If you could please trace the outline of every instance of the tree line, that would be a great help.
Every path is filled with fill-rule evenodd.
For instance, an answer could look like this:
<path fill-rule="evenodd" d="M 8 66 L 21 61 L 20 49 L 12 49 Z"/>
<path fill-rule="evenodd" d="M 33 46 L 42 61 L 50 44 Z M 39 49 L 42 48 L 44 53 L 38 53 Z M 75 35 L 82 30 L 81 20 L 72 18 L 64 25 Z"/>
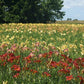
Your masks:
<path fill-rule="evenodd" d="M 24 23 L 45 23 L 49 21 L 54 21 L 58 19 L 62 19 L 65 14 L 62 10 L 61 12 L 61 10 L 63 6 L 63 0 L 0 0 L 0 23 L 21 23 L 19 22 Z"/>

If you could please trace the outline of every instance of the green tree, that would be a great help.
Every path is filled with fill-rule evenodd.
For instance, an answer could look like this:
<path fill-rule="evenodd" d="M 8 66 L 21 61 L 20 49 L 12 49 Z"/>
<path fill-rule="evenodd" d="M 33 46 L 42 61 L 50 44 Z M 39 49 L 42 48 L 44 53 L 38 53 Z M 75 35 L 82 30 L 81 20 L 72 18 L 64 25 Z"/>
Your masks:
<path fill-rule="evenodd" d="M 39 8 L 39 5 L 38 5 L 40 1 L 41 0 L 4 0 L 5 2 L 5 6 L 7 6 L 8 10 L 5 11 L 5 17 L 4 18 L 5 22 L 24 22 L 22 23 L 31 22 L 33 23 L 34 22 L 39 22 L 37 15 L 39 11 L 38 12 Z"/>
<path fill-rule="evenodd" d="M 24 22 L 29 22 L 30 24 L 30 22 L 34 23 L 35 22 L 39 22 L 38 14 L 39 12 L 39 5 L 38 5 L 40 1 L 41 0 L 26 0 L 24 3 L 23 7 L 21 11 L 20 16 L 22 17 L 21 20 L 22 21 L 24 17 Z"/>
<path fill-rule="evenodd" d="M 65 13 L 61 11 L 61 9 L 63 6 L 63 1 L 61 0 L 0 0 L 0 5 L 1 3 L 0 8 L 0 22 L 7 22 L 5 23 L 15 22 L 30 23 L 34 23 L 41 22 L 45 23 L 49 21 L 55 21 L 57 19 L 62 19 L 65 14 Z"/>
<path fill-rule="evenodd" d="M 17 10 L 21 8 L 18 8 L 17 4 L 18 4 L 20 0 L 16 1 L 18 0 L 4 0 L 4 16 L 3 20 L 7 23 L 15 22 L 13 23 L 18 22 L 20 22 L 19 10 Z"/>
<path fill-rule="evenodd" d="M 4 22 L 3 18 L 4 16 L 4 1 L 2 0 L 0 0 L 0 23 L 3 23 Z"/>
<path fill-rule="evenodd" d="M 72 21 L 72 18 L 67 18 L 67 21 Z"/>
<path fill-rule="evenodd" d="M 61 11 L 61 10 L 63 6 L 63 1 L 61 0 L 42 0 L 41 3 L 41 8 L 42 14 L 43 22 L 52 21 L 56 20 L 57 19 L 62 19 L 65 14 L 65 13 Z"/>

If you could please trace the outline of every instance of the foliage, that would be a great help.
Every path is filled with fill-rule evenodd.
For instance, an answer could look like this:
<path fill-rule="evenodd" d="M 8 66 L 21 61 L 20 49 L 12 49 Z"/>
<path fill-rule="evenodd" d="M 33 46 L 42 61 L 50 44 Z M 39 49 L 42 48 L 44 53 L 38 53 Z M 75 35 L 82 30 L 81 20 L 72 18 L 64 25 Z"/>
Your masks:
<path fill-rule="evenodd" d="M 73 21 L 78 21 L 78 19 L 73 19 Z"/>
<path fill-rule="evenodd" d="M 30 23 L 45 22 L 43 23 L 50 21 L 55 21 L 57 19 L 62 19 L 65 14 L 63 14 L 65 13 L 61 11 L 61 9 L 63 6 L 63 1 L 61 0 L 17 0 L 19 1 L 15 0 L 0 0 L 0 16 L 1 20 L 0 18 L 0 24 L 1 22 L 4 23 L 2 22 L 9 23 L 19 23 L 17 22 L 28 23 L 26 22 Z"/>
<path fill-rule="evenodd" d="M 67 21 L 71 21 L 72 19 L 71 18 L 67 18 Z"/>

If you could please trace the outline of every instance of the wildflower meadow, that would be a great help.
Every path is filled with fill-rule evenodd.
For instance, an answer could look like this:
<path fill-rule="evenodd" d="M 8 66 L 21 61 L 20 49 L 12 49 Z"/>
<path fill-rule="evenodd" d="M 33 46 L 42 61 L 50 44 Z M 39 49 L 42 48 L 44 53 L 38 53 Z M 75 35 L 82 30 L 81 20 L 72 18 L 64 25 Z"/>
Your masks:
<path fill-rule="evenodd" d="M 44 24 L 40 23 L 36 24 L 28 24 L 16 23 L 12 23 L 8 24 L 0 24 L 0 84 L 84 84 L 84 24 Z"/>

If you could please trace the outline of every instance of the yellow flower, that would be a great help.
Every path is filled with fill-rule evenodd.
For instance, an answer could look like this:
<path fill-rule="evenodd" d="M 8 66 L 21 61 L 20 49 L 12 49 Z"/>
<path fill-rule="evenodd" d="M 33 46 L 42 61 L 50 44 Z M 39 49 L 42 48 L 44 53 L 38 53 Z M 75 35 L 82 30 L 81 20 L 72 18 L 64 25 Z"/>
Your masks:
<path fill-rule="evenodd" d="M 84 49 L 82 49 L 81 54 L 82 55 L 84 55 Z"/>
<path fill-rule="evenodd" d="M 83 36 L 84 39 L 84 32 L 82 36 Z"/>
<path fill-rule="evenodd" d="M 2 31 L 0 30 L 0 32 L 4 32 Z"/>
<path fill-rule="evenodd" d="M 49 43 L 48 46 L 53 46 L 53 44 L 51 43 Z"/>
<path fill-rule="evenodd" d="M 63 50 L 67 48 L 67 45 L 65 44 L 61 46 L 62 51 Z"/>
<path fill-rule="evenodd" d="M 80 44 L 80 48 L 83 48 L 84 45 L 82 44 Z"/>
<path fill-rule="evenodd" d="M 12 37 L 8 39 L 11 40 L 12 40 L 16 37 L 12 36 Z"/>
<path fill-rule="evenodd" d="M 77 46 L 75 45 L 73 45 L 76 50 Z"/>
<path fill-rule="evenodd" d="M 3 81 L 3 84 L 8 84 L 8 81 Z"/>
<path fill-rule="evenodd" d="M 24 43 L 25 42 L 21 42 L 20 46 L 23 47 Z"/>
<path fill-rule="evenodd" d="M 6 38 L 9 38 L 9 35 L 7 35 Z"/>
<path fill-rule="evenodd" d="M 69 47 L 72 48 L 73 48 L 73 44 L 69 44 Z"/>

